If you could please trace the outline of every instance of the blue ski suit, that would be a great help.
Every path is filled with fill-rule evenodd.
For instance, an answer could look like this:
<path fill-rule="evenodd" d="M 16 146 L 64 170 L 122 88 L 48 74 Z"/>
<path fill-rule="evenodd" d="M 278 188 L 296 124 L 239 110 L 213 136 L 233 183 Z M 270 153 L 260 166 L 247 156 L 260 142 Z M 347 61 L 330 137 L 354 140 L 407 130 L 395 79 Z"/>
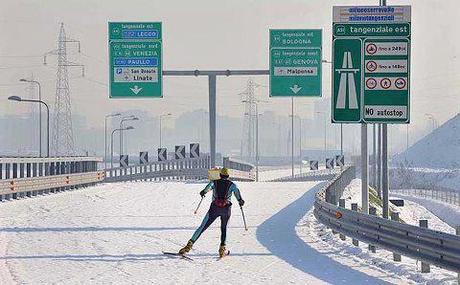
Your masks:
<path fill-rule="evenodd" d="M 225 178 L 221 179 L 210 182 L 203 190 L 204 194 L 212 190 L 213 193 L 211 206 L 198 229 L 196 230 L 191 239 L 194 243 L 198 239 L 203 232 L 220 216 L 221 222 L 221 245 L 226 245 L 226 236 L 227 224 L 229 219 L 231 215 L 231 198 L 233 193 L 238 201 L 242 200 L 242 198 L 239 190 L 235 184 L 229 180 Z"/>

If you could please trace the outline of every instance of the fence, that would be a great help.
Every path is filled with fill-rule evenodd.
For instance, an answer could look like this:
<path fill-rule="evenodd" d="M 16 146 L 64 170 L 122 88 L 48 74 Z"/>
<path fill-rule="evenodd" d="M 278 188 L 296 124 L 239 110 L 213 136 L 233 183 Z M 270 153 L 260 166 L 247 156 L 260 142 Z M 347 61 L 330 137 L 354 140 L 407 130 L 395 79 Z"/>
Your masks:
<path fill-rule="evenodd" d="M 376 246 L 389 250 L 395 254 L 404 255 L 421 261 L 425 263 L 432 264 L 451 271 L 460 272 L 460 236 L 453 235 L 428 229 L 400 223 L 375 216 L 364 214 L 341 207 L 337 206 L 337 200 L 342 194 L 344 189 L 355 175 L 353 167 L 346 167 L 342 172 L 338 174 L 330 181 L 316 194 L 314 214 L 319 221 L 333 230 L 351 238 Z"/>
<path fill-rule="evenodd" d="M 210 167 L 210 156 L 207 155 L 196 158 L 188 158 L 177 160 L 156 161 L 145 164 L 138 164 L 126 167 L 120 167 L 108 169 L 105 170 L 106 177 L 104 181 L 105 182 L 136 181 L 147 180 L 157 181 L 166 180 L 175 180 L 198 179 L 206 179 L 208 175 L 208 170 Z"/>
<path fill-rule="evenodd" d="M 395 193 L 399 193 L 408 195 L 412 195 L 420 197 L 425 198 L 436 200 L 448 203 L 453 205 L 460 206 L 460 192 L 456 191 L 435 190 L 429 189 L 391 189 L 390 191 Z"/>
<path fill-rule="evenodd" d="M 52 193 L 94 184 L 104 179 L 104 173 L 97 170 L 97 164 L 101 159 L 94 157 L 57 157 L 43 158 L 21 157 L 0 157 L 0 200 L 6 200 L 15 199 L 27 196 L 27 197 L 36 196 L 37 194 Z"/>

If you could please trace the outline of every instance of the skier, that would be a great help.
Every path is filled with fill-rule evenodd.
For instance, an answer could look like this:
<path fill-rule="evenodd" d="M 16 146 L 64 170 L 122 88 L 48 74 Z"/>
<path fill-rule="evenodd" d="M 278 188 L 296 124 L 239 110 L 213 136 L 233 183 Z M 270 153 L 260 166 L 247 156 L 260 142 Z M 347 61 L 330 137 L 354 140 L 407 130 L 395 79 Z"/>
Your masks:
<path fill-rule="evenodd" d="M 186 254 L 191 250 L 193 245 L 203 232 L 214 222 L 216 218 L 220 217 L 221 221 L 221 241 L 219 249 L 219 256 L 222 257 L 226 255 L 226 238 L 227 224 L 231 214 L 231 205 L 232 207 L 231 198 L 232 194 L 234 194 L 240 206 L 244 206 L 245 202 L 242 198 L 239 190 L 233 182 L 229 180 L 229 170 L 225 167 L 220 170 L 220 179 L 212 181 L 200 192 L 201 197 L 203 197 L 212 189 L 213 193 L 212 202 L 209 210 L 203 220 L 201 224 L 188 242 L 186 246 L 179 250 L 179 254 Z"/>

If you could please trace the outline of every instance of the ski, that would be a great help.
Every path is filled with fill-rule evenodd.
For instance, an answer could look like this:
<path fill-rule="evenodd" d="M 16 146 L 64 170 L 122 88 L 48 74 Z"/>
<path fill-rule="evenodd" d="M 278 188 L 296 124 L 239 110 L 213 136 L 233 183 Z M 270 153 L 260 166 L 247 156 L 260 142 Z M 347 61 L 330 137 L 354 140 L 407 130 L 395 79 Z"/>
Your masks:
<path fill-rule="evenodd" d="M 191 261 L 193 261 L 193 259 L 189 257 L 184 254 L 182 254 L 174 252 L 168 252 L 162 251 L 163 254 L 168 256 L 181 258 Z"/>

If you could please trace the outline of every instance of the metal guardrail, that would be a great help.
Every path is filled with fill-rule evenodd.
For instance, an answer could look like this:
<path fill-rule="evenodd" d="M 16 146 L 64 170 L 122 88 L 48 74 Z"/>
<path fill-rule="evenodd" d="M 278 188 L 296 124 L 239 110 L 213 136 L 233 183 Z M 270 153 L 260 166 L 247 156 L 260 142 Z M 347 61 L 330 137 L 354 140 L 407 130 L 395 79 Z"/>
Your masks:
<path fill-rule="evenodd" d="M 339 172 L 340 174 L 340 169 L 324 169 L 320 170 L 316 170 L 294 175 L 295 176 L 287 176 L 270 180 L 269 182 L 300 182 L 311 181 L 330 180 L 334 178 Z"/>
<path fill-rule="evenodd" d="M 188 158 L 177 160 L 157 161 L 146 164 L 138 164 L 125 167 L 118 167 L 105 170 L 106 177 L 104 182 L 113 182 L 132 181 L 151 180 L 155 181 L 168 180 L 205 179 L 207 179 L 208 174 L 208 170 L 210 167 L 210 156 L 203 156 L 196 158 Z"/>
<path fill-rule="evenodd" d="M 354 177 L 354 167 L 346 167 L 342 172 L 338 174 L 321 189 L 316 195 L 314 210 L 314 215 L 320 222 L 334 230 L 345 235 L 361 241 L 386 249 L 394 253 L 410 257 L 449 270 L 456 272 L 460 272 L 460 237 L 437 231 L 405 224 L 385 219 L 375 216 L 368 215 L 337 206 L 337 201 L 344 189 Z"/>
<path fill-rule="evenodd" d="M 208 171 L 210 167 L 210 156 L 207 155 L 196 158 L 188 158 L 176 160 L 176 159 L 164 161 L 157 161 L 146 164 L 138 164 L 125 167 L 118 167 L 105 170 L 106 176 L 104 182 L 141 181 L 146 180 L 160 181 L 167 180 L 183 180 L 194 179 L 196 180 L 208 178 Z M 253 165 L 239 161 L 236 161 L 228 158 L 224 158 L 224 166 L 229 168 L 231 179 L 239 181 L 255 181 L 255 176 L 253 170 Z"/>
<path fill-rule="evenodd" d="M 243 161 L 228 157 L 224 157 L 223 160 L 223 167 L 227 167 L 230 171 L 230 175 L 231 179 L 238 181 L 254 181 L 256 180 L 256 176 L 254 170 L 255 166 L 251 164 Z"/>
<path fill-rule="evenodd" d="M 0 180 L 0 199 L 4 198 L 8 200 L 12 198 L 14 194 L 24 194 L 28 197 L 35 196 L 38 194 L 51 193 L 72 189 L 77 187 L 91 185 L 103 181 L 104 177 L 104 173 L 100 170 L 95 172 L 91 172 L 48 176 Z"/>
<path fill-rule="evenodd" d="M 103 160 L 97 157 L 83 157 L 71 156 L 69 157 L 47 157 L 43 158 L 37 157 L 0 157 L 0 200 L 8 200 L 28 196 L 34 196 L 38 194 L 59 192 L 60 191 L 90 185 L 102 181 L 105 173 L 97 171 L 97 163 Z"/>

